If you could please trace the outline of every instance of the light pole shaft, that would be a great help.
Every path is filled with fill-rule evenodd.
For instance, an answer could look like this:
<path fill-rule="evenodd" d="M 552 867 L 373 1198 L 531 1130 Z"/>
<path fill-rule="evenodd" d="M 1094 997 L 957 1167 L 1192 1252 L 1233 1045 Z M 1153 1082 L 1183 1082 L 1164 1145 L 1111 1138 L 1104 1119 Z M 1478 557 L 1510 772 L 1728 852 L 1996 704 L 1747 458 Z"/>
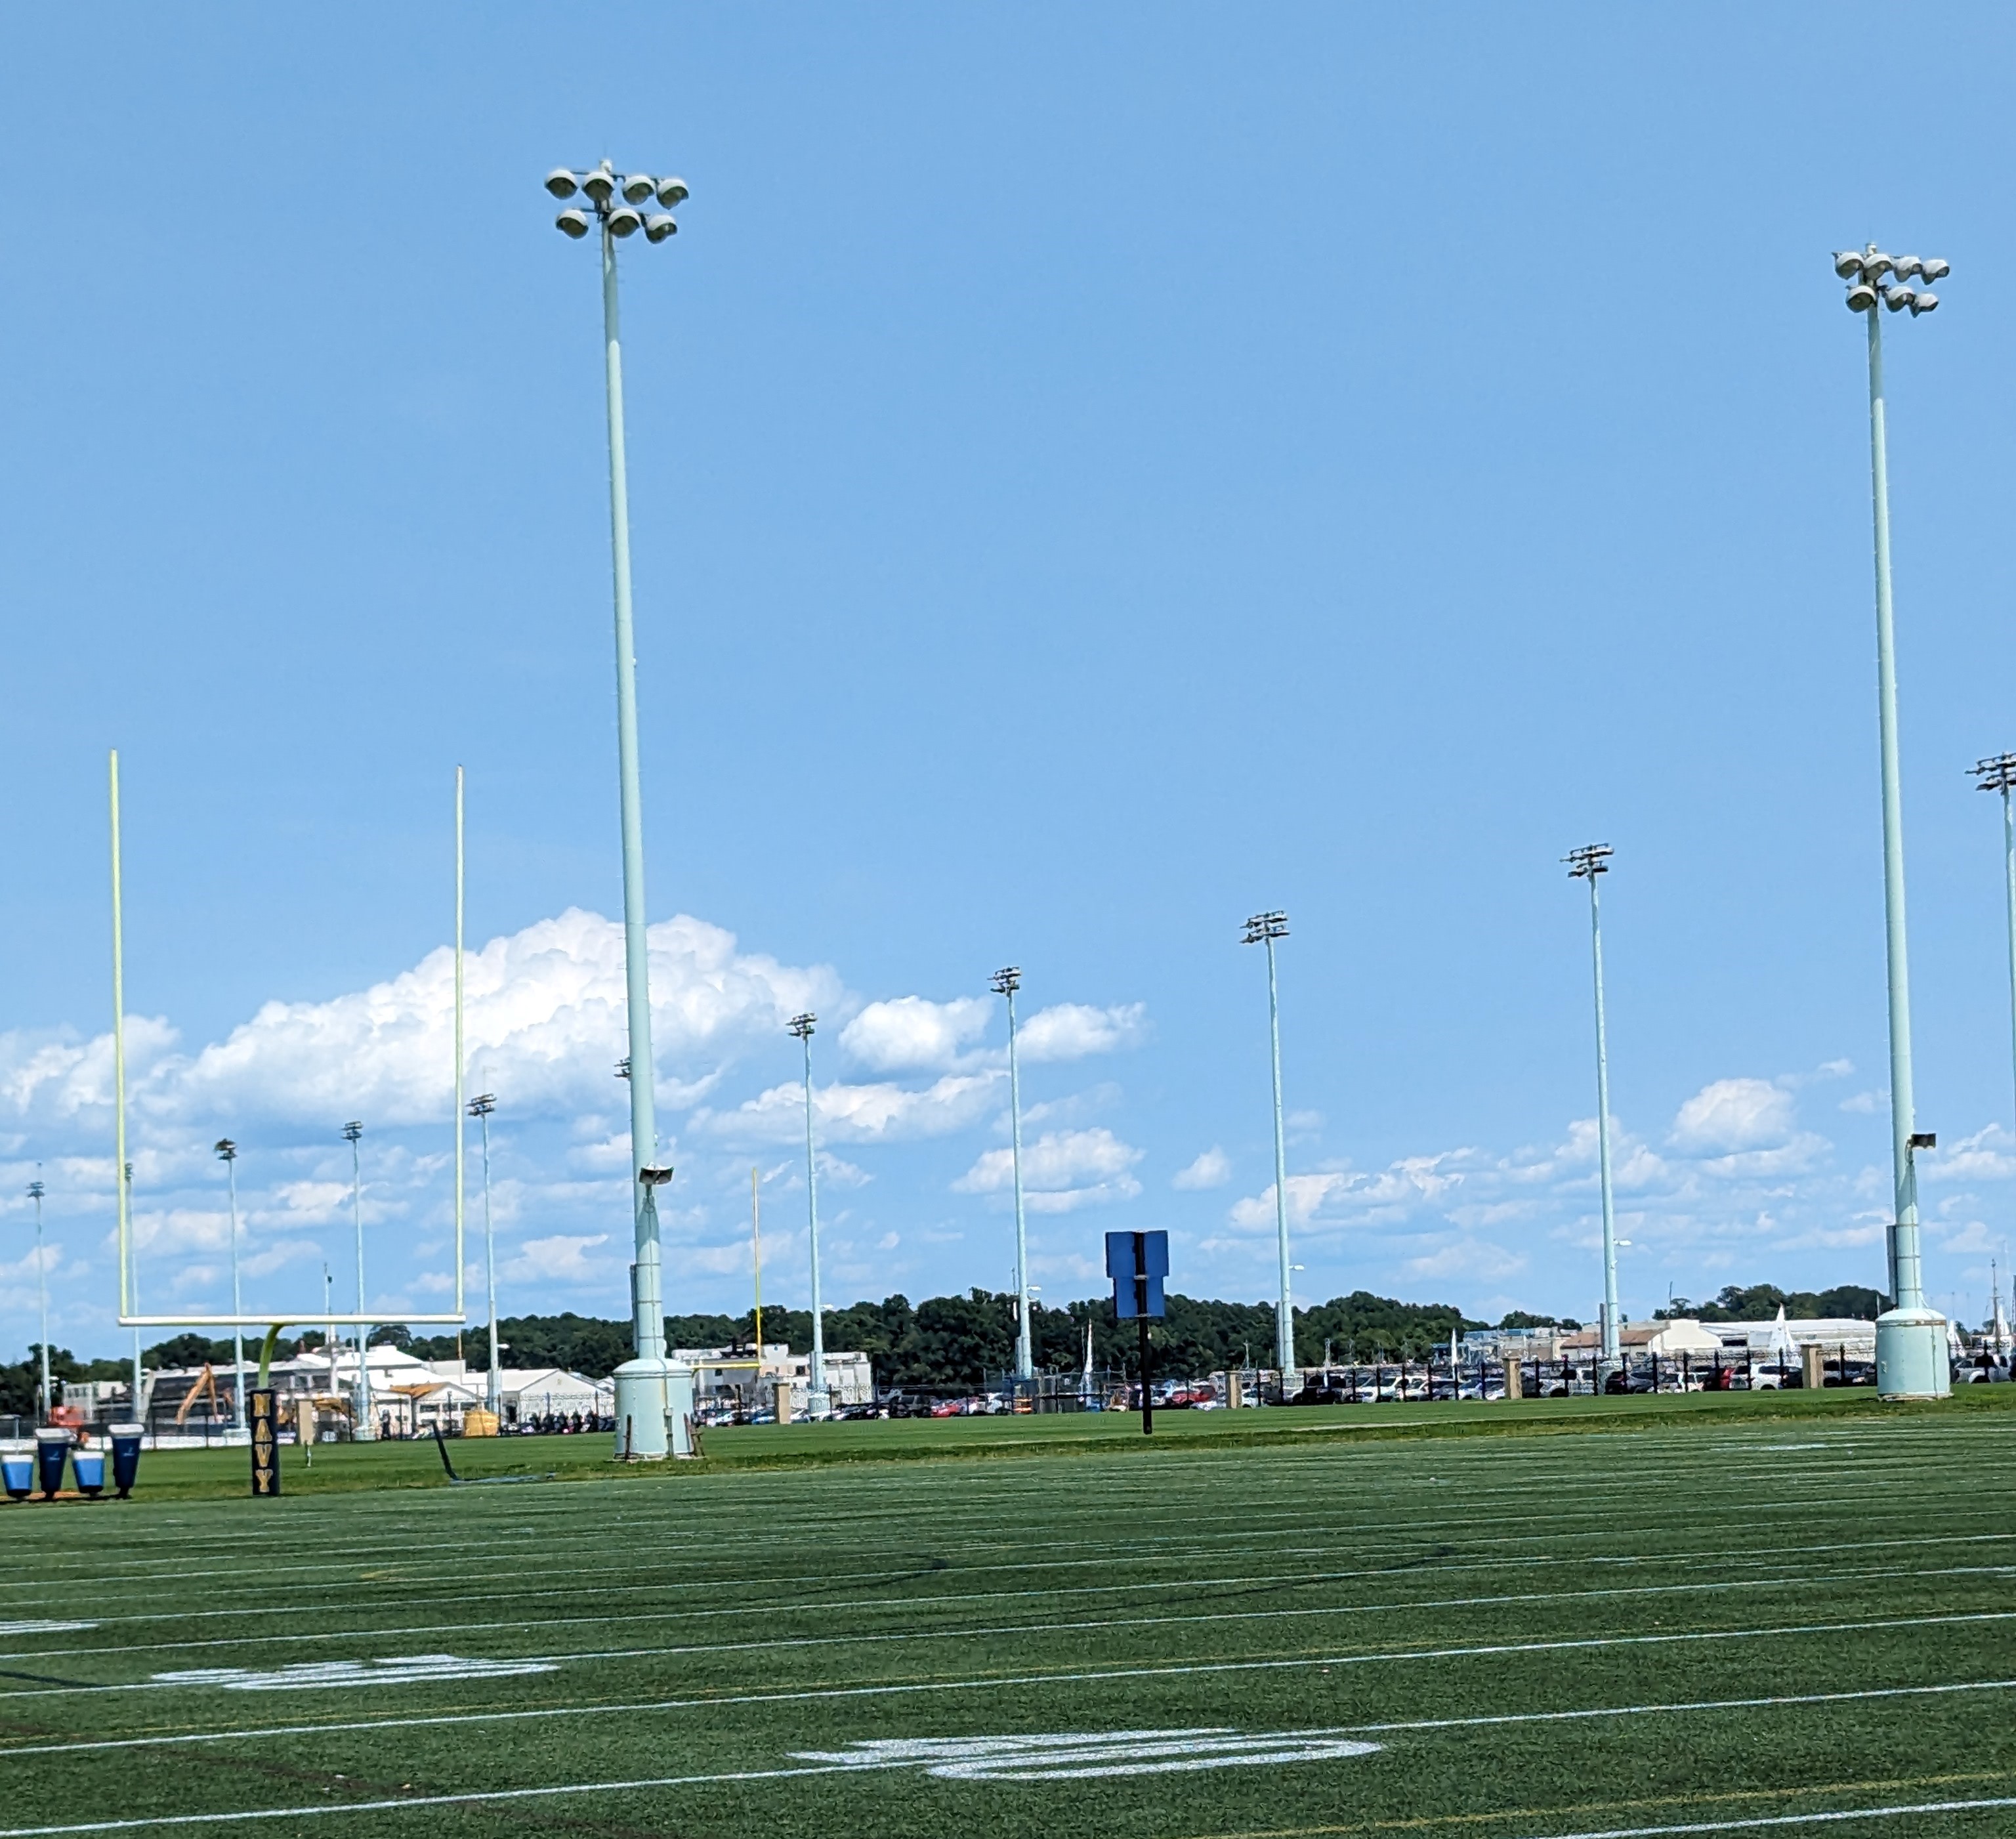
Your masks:
<path fill-rule="evenodd" d="M 1602 1338 L 1604 1359 L 1614 1361 L 1618 1357 L 1621 1344 L 1611 1146 L 1606 1020 L 1597 875 L 1593 868 L 1587 878 L 1590 892 L 1598 1108 L 1597 1125 L 1605 1301 Z"/>
<path fill-rule="evenodd" d="M 1879 308 L 1873 304 L 1867 311 L 1874 563 L 1876 584 L 1882 819 L 1894 1189 L 1893 1219 L 1889 1237 L 1889 1275 L 1894 1308 L 1917 1310 L 1924 1306 L 1913 1152 L 1910 1140 L 1915 1128 L 1913 1083 L 1887 471 L 1886 421 Z"/>
<path fill-rule="evenodd" d="M 499 1345 L 494 1238 L 491 1211 L 488 1112 L 487 1109 L 481 1113 L 481 1152 L 483 1164 L 488 1335 L 489 1358 L 486 1407 L 495 1416 L 501 1412 L 501 1366 Z"/>
<path fill-rule="evenodd" d="M 241 1314 L 239 1219 L 236 1199 L 235 1157 L 226 1161 L 230 1225 L 232 1310 L 234 1316 Z M 242 1327 L 234 1326 L 234 1420 L 237 1428 L 244 1428 L 247 1422 L 244 1398 L 245 1371 Z"/>
<path fill-rule="evenodd" d="M 1012 988 L 1004 991 L 1008 1007 L 1008 1039 L 1011 1093 L 1011 1146 L 1016 1240 L 1016 1270 L 1017 1291 L 1017 1329 L 1016 1369 L 1017 1379 L 1029 1380 L 1034 1376 L 1024 1193 L 1021 1165 L 1021 1123 L 1020 1114 L 1017 1036 L 1014 993 Z"/>
<path fill-rule="evenodd" d="M 1285 1138 L 1275 941 L 1271 931 L 1265 940 L 1268 972 L 1275 1158 L 1278 1266 L 1277 1364 L 1284 1395 L 1294 1362 L 1291 1269 L 1286 1193 Z"/>
<path fill-rule="evenodd" d="M 809 1031 L 803 1037 L 805 1074 L 804 1079 L 808 1203 L 808 1223 L 811 1283 L 812 1345 L 808 1403 L 815 1411 L 825 1409 L 826 1391 L 824 1364 L 824 1352 L 811 1060 Z"/>
<path fill-rule="evenodd" d="M 614 239 L 604 223 L 601 239 L 613 565 L 632 1146 L 631 1162 L 635 1233 L 634 1348 L 639 1359 L 661 1359 L 665 1350 L 659 1228 L 653 1188 L 639 1172 L 654 1161 L 657 1150 L 650 1003 L 648 950 L 641 810 L 617 277 Z"/>
<path fill-rule="evenodd" d="M 42 1197 L 38 1193 L 34 1197 L 36 1230 L 36 1243 L 41 1345 L 40 1349 L 41 1383 L 43 1423 L 49 1422 L 48 1413 L 52 1405 L 46 1279 L 42 1211 Z"/>
<path fill-rule="evenodd" d="M 364 1240 L 361 1214 L 361 1155 L 358 1138 L 351 1138 L 353 1156 L 353 1217 L 356 1254 L 358 1312 L 361 1316 L 365 1307 L 366 1288 Z M 358 1328 L 359 1372 L 357 1395 L 358 1423 L 369 1437 L 372 1433 L 372 1401 L 368 1364 L 369 1327 L 365 1324 Z"/>
<path fill-rule="evenodd" d="M 2008 934 L 2011 998 L 2012 1063 L 2016 1065 L 2016 807 L 2012 807 L 2011 787 L 2006 778 L 2001 790 L 2004 825 L 2005 866 L 2008 910 Z M 1999 1284 L 1996 1301 L 2000 1307 Z"/>

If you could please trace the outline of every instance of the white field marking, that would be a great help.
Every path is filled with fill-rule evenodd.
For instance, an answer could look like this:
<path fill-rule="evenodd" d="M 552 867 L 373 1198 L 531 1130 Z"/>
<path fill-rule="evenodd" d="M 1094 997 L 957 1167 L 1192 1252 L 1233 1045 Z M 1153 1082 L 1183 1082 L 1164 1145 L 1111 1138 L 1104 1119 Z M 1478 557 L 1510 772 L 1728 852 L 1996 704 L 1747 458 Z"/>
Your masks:
<path fill-rule="evenodd" d="M 1121 1732 L 1043 1737 L 919 1740 L 856 1745 L 858 1754 L 812 1757 L 806 1766 L 393 1798 L 368 1801 L 110 1819 L 0 1830 L 0 1839 L 52 1839 L 52 1836 L 513 1801 L 576 1795 L 914 1769 L 944 1780 L 1007 1781 L 1053 1780 L 1341 1759 L 1376 1752 L 1379 1744 L 1341 1740 L 1326 1733 L 1285 1732 L 1248 1736 L 1223 1728 L 1201 1730 Z"/>
<path fill-rule="evenodd" d="M 1758 1829 L 1825 1824 L 1932 1814 L 1964 1813 L 1978 1810 L 2016 1807 L 2016 1796 L 2000 1797 L 1855 1808 L 1841 1808 L 1805 1813 L 1716 1819 L 1706 1821 L 1613 1829 L 1577 1834 L 1535 1836 L 1535 1839 L 1661 1839 L 1664 1837 Z"/>
<path fill-rule="evenodd" d="M 1352 1570 L 1280 1574 L 1245 1571 L 1217 1577 L 1179 1577 L 1139 1582 L 833 1600 L 830 1599 L 649 1613 L 654 1619 L 706 1619 L 779 1613 L 929 1608 L 941 1603 L 1262 1585 L 1274 1588 L 1378 1578 L 1439 1577 L 1463 1572 L 1553 1565 L 1701 1565 L 1753 1568 L 1802 1556 L 2016 1542 L 2016 1531 L 1778 1546 L 1767 1556 L 1755 1556 L 1706 1549 L 1612 1555 L 1548 1553 L 1424 1563 L 1404 1561 Z M 265 1607 L 114 1614 L 91 1623 L 0 1624 L 0 1634 L 149 1623 L 269 1616 L 304 1617 L 326 1607 L 295 1603 Z M 873 1576 L 963 1577 L 983 1572 L 1085 1567 L 1072 1562 L 966 1567 L 947 1571 L 849 1574 L 855 1580 Z M 513 1600 L 546 1596 L 632 1596 L 643 1584 L 513 1592 Z M 428 1596 L 432 1604 L 496 1601 L 499 1592 Z M 1211 1557 L 1216 1553 L 1176 1554 L 1150 1562 L 1172 1564 L 1187 1556 Z M 690 1589 L 689 1577 L 657 1587 Z M 308 1588 L 333 1589 L 351 1585 L 333 1584 Z M 513 1625 L 531 1627 L 547 1625 L 528 1621 Z"/>
<path fill-rule="evenodd" d="M 1194 1729 L 1063 1734 L 1036 1736 L 876 1740 L 857 1741 L 843 1752 L 791 1752 L 798 1761 L 919 1767 L 928 1776 L 949 1780 L 1004 1781 L 1070 1780 L 1339 1759 L 1376 1752 L 1383 1747 L 1322 1731 L 1295 1731 L 1247 1735 L 1226 1726 Z"/>
<path fill-rule="evenodd" d="M 1023 1635 L 1039 1636 L 1107 1629 L 1364 1615 L 1398 1615 L 1454 1609 L 1765 1589 L 1831 1587 L 1849 1581 L 1865 1582 L 2007 1575 L 2016 1565 L 1990 1565 L 1917 1570 L 1906 1567 L 1865 1568 L 1841 1572 L 1648 1585 L 1619 1585 L 1570 1591 L 1527 1592 L 1372 1603 L 1028 1621 L 1013 1624 L 776 1637 L 744 1642 L 692 1643 L 612 1650 L 575 1650 L 521 1657 L 553 1662 L 698 1655 L 808 1648 L 816 1646 L 878 1646 Z M 596 1626 L 678 1618 L 677 1611 L 549 1618 L 535 1625 L 517 1620 L 424 1625 L 395 1629 L 347 1629 L 319 1633 L 319 1641 L 361 1640 L 440 1633 L 458 1635 L 513 1630 L 535 1633 L 571 1626 Z M 21 1651 L 6 1658 L 49 1660 L 277 1644 L 300 1639 L 297 1633 Z M 0 1701 L 21 1693 L 0 1691 Z"/>
<path fill-rule="evenodd" d="M 347 1660 L 299 1663 L 265 1672 L 238 1668 L 212 1668 L 155 1674 L 151 1682 L 156 1686 L 245 1691 L 267 1691 L 394 1685 L 470 1679 L 481 1679 L 556 1671 L 558 1662 L 546 1661 L 495 1661 L 434 1654 L 379 1657 L 368 1661 Z"/>
<path fill-rule="evenodd" d="M 1973 1612 L 1839 1623 L 1784 1625 L 1741 1629 L 1558 1639 L 1547 1641 L 1247 1661 L 1183 1662 L 1130 1668 L 823 1687 L 633 1702 L 613 1701 L 518 1711 L 442 1713 L 369 1720 L 73 1743 L 56 1746 L 65 1751 L 154 1747 L 170 1744 L 230 1741 L 243 1737 L 356 1732 L 427 1726 L 445 1726 L 627 1712 L 641 1714 L 747 1704 L 795 1703 L 1068 1683 L 1424 1661 L 1651 1645 L 1676 1645 L 1775 1637 L 2003 1622 L 2016 1620 L 2016 1610 Z M 117 1685 L 41 1688 L 3 1696 L 21 1698 L 153 1690 L 149 1682 Z M 31 1751 L 0 1745 L 0 1756 Z"/>
<path fill-rule="evenodd" d="M 1456 1718 L 1373 1722 L 1340 1726 L 1323 1734 L 1359 1736 L 1749 1709 L 1794 1708 L 1841 1702 L 2016 1690 L 2016 1678 L 1708 1700 L 1657 1702 L 1557 1711 L 1479 1715 Z M 605 1712 L 647 1714 L 660 1711 L 745 1702 L 739 1699 L 669 1700 L 656 1704 L 603 1704 L 554 1708 L 532 1713 L 475 1714 L 257 1729 L 29 1745 L 0 1746 L 0 1757 L 153 1747 L 354 1732 L 405 1726 L 487 1721 L 492 1715 L 506 1718 L 589 1715 Z"/>
<path fill-rule="evenodd" d="M 0 1621 L 0 1636 L 92 1630 L 99 1625 L 99 1621 L 88 1620 L 35 1620 L 31 1621 Z"/>

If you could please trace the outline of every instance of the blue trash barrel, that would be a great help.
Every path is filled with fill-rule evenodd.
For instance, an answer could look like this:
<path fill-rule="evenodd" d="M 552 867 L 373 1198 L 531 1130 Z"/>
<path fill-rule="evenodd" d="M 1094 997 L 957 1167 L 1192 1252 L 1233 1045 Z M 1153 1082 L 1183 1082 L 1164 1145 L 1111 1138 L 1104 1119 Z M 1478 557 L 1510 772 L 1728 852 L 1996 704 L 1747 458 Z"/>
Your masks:
<path fill-rule="evenodd" d="M 144 1427 L 137 1422 L 115 1423 L 110 1429 L 112 1452 L 113 1477 L 118 1498 L 128 1499 L 137 1477 Z"/>
<path fill-rule="evenodd" d="M 66 1428 L 48 1427 L 38 1429 L 36 1434 L 36 1452 L 38 1484 L 45 1499 L 52 1499 L 61 1488 L 65 1464 L 71 1447 L 72 1433 Z"/>
<path fill-rule="evenodd" d="M 18 1500 L 27 1498 L 33 1488 L 34 1463 L 32 1455 L 24 1452 L 0 1454 L 0 1481 L 4 1482 L 5 1492 L 10 1499 Z"/>
<path fill-rule="evenodd" d="M 102 1494 L 105 1481 L 105 1452 L 101 1449 L 80 1448 L 74 1451 L 72 1456 L 73 1472 L 78 1491 L 88 1497 L 95 1498 Z"/>

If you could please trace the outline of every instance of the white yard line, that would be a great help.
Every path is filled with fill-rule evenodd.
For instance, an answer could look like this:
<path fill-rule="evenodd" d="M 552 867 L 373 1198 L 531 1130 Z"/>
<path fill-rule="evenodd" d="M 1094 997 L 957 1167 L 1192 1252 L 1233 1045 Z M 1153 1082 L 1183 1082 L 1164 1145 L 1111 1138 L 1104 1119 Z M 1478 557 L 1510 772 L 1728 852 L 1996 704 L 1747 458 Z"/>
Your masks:
<path fill-rule="evenodd" d="M 1784 1828 L 1936 1814 L 1949 1814 L 2016 1807 L 2016 1795 L 1856 1808 L 1839 1808 L 1808 1813 L 1723 1818 L 1705 1821 L 1617 1828 L 1572 1834 L 1534 1835 L 1532 1839 L 1663 1839 L 1666 1837 L 1769 1828 Z"/>

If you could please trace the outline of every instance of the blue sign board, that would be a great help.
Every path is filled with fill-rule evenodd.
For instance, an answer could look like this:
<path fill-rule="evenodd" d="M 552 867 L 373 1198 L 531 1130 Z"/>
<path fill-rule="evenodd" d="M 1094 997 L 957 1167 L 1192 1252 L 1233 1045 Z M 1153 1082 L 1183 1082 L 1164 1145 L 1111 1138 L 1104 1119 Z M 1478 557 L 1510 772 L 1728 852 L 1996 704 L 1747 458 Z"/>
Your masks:
<path fill-rule="evenodd" d="M 1107 1274 L 1113 1280 L 1115 1314 L 1120 1319 L 1160 1319 L 1165 1315 L 1164 1282 L 1168 1272 L 1168 1232 L 1157 1230 L 1144 1232 L 1108 1232 L 1105 1236 Z"/>

